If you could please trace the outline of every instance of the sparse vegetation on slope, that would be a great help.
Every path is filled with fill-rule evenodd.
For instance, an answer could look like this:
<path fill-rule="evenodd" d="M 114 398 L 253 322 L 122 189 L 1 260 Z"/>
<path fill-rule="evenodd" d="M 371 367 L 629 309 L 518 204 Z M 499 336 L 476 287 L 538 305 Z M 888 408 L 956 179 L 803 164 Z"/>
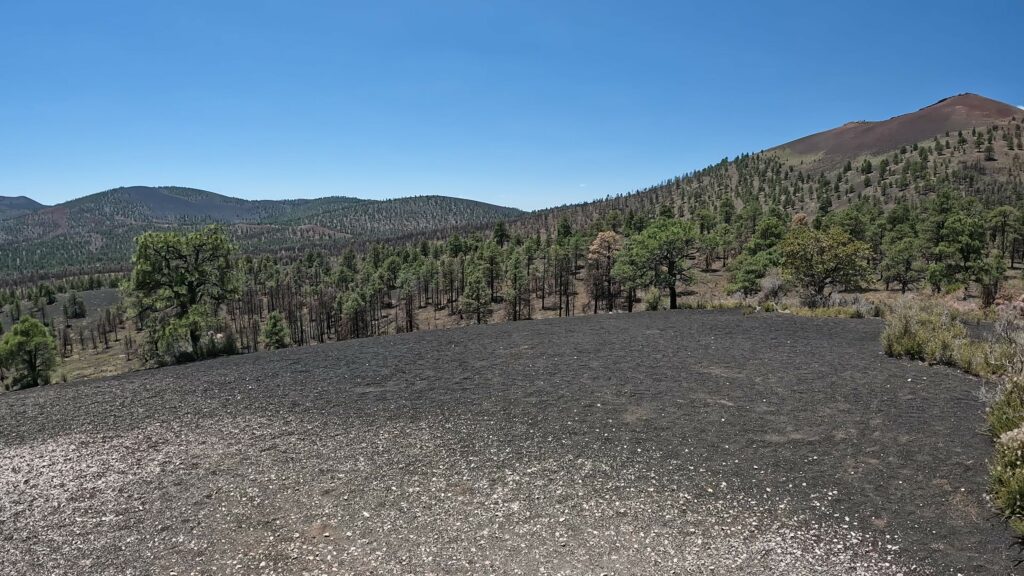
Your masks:
<path fill-rule="evenodd" d="M 887 152 L 908 143 L 921 142 L 943 133 L 966 131 L 995 124 L 1024 115 L 1024 111 L 1013 106 L 974 94 L 960 94 L 940 101 L 914 112 L 875 122 L 851 122 L 837 128 L 805 137 L 778 147 L 783 153 L 810 159 L 816 164 L 822 166 L 842 164 L 844 160 Z"/>

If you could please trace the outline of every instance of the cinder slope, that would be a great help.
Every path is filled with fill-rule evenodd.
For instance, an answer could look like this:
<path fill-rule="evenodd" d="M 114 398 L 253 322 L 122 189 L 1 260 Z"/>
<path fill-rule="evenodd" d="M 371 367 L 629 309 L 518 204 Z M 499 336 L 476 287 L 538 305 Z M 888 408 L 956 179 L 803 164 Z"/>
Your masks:
<path fill-rule="evenodd" d="M 663 312 L 579 317 L 417 333 L 255 354 L 122 376 L 114 379 L 0 394 L 0 573 L 27 575 L 158 574 L 642 574 L 794 576 L 1006 575 L 1017 558 L 1009 530 L 984 500 L 990 440 L 978 432 L 983 422 L 978 380 L 950 370 L 887 358 L 880 353 L 879 322 L 713 312 Z"/>
<path fill-rule="evenodd" d="M 801 138 L 782 145 L 777 148 L 800 156 L 822 156 L 828 158 L 843 159 L 854 158 L 861 155 L 887 151 L 944 134 L 948 131 L 965 130 L 1024 115 L 1024 111 L 1014 106 L 978 95 L 967 93 L 947 98 L 914 112 L 875 122 L 862 121 L 848 123 L 836 128 Z"/>

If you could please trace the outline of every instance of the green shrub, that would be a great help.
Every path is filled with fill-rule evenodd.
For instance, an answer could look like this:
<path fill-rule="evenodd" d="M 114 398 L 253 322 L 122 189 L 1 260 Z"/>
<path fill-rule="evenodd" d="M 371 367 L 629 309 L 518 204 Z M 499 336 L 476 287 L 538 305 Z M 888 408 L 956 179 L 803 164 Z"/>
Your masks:
<path fill-rule="evenodd" d="M 645 309 L 648 311 L 655 311 L 663 308 L 663 299 L 660 290 L 654 290 L 649 293 L 645 299 Z"/>
<path fill-rule="evenodd" d="M 148 363 L 158 366 L 188 362 L 239 353 L 237 338 L 224 320 L 199 307 L 194 307 L 182 318 L 174 318 L 167 315 L 153 315 L 147 321 L 147 336 L 142 351 L 143 358 Z"/>
<path fill-rule="evenodd" d="M 1020 533 L 1024 535 L 1024 427 L 1019 427 L 1001 435 L 997 443 L 995 456 L 990 473 L 990 490 L 993 502 L 1012 527 Z"/>
<path fill-rule="evenodd" d="M 882 340 L 885 352 L 888 356 L 914 359 L 931 363 L 959 366 L 958 361 L 963 359 L 964 347 L 967 340 L 965 327 L 940 305 L 918 301 L 905 301 L 896 305 L 886 317 Z"/>

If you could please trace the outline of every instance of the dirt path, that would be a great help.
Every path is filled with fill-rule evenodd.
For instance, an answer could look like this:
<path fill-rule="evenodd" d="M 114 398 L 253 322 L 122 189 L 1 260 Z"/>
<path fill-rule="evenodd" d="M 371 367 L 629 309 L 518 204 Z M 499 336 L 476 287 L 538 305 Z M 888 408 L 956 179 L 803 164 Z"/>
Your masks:
<path fill-rule="evenodd" d="M 825 320 L 722 312 L 664 312 L 527 322 L 381 338 L 239 357 L 0 396 L 0 573 L 8 574 L 448 574 L 1010 574 L 1015 560 L 1009 533 L 986 506 L 983 495 L 989 442 L 981 433 L 980 381 L 945 369 L 889 359 L 880 354 L 878 321 Z"/>

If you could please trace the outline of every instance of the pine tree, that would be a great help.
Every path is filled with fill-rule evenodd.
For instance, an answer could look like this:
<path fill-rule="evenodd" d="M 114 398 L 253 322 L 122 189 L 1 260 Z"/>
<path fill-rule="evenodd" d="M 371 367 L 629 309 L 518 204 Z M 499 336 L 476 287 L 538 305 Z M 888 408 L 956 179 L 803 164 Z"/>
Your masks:
<path fill-rule="evenodd" d="M 662 289 L 668 289 L 671 309 L 677 308 L 677 285 L 680 281 L 688 282 L 690 278 L 688 260 L 692 248 L 696 241 L 696 227 L 690 222 L 661 218 L 641 233 L 627 241 L 621 257 L 614 266 L 615 275 L 628 285 L 640 282 Z"/>
<path fill-rule="evenodd" d="M 506 226 L 504 222 L 499 222 L 494 226 L 493 236 L 493 240 L 499 247 L 504 248 L 509 239 L 509 234 Z"/>
<path fill-rule="evenodd" d="M 66 319 L 78 319 L 85 318 L 87 314 L 86 308 L 84 302 L 79 295 L 75 291 L 71 291 L 68 296 L 63 306 L 64 315 Z"/>
<path fill-rule="evenodd" d="M 529 277 L 524 265 L 524 259 L 519 250 L 513 250 L 505 264 L 505 272 L 506 286 L 504 294 L 508 320 L 516 321 L 530 317 L 531 306 L 530 301 Z"/>
<path fill-rule="evenodd" d="M 11 389 L 24 389 L 49 384 L 51 373 L 56 366 L 56 346 L 55 341 L 46 325 L 33 318 L 26 316 L 13 326 L 0 342 L 0 365 L 12 371 Z"/>
<path fill-rule="evenodd" d="M 596 313 L 597 302 L 602 296 L 606 301 L 606 308 L 610 313 L 614 308 L 615 294 L 613 288 L 613 279 L 612 270 L 615 258 L 622 249 L 624 244 L 623 239 L 619 234 L 611 231 L 604 231 L 599 233 L 589 247 L 587 255 L 588 265 L 588 272 L 591 279 L 592 290 L 594 298 L 595 312 Z"/>
<path fill-rule="evenodd" d="M 463 315 L 474 317 L 477 324 L 483 323 L 490 315 L 491 294 L 478 264 L 474 263 L 467 271 L 464 290 L 460 299 L 460 308 Z"/>
<path fill-rule="evenodd" d="M 262 333 L 265 349 L 270 350 L 285 348 L 291 345 L 291 339 L 289 330 L 282 315 L 279 311 L 273 311 L 268 316 L 267 322 L 263 329 Z"/>

